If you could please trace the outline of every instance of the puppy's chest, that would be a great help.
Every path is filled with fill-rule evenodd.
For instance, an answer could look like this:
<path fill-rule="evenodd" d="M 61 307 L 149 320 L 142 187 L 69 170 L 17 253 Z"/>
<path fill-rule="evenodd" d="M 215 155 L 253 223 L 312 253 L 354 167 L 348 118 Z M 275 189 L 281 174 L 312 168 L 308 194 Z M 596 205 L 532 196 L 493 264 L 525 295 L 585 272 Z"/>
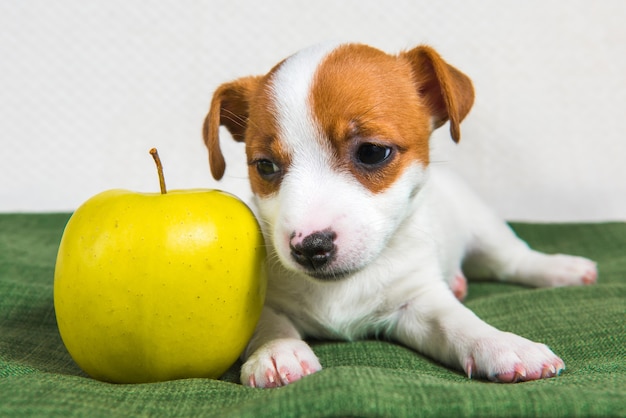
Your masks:
<path fill-rule="evenodd" d="M 268 290 L 268 304 L 278 311 L 286 315 L 303 335 L 320 338 L 352 340 L 380 334 L 394 323 L 408 294 L 399 295 L 380 282 L 371 280 L 362 281 L 356 280 L 315 285 L 305 280 L 298 286 L 288 286 L 271 286 Z"/>

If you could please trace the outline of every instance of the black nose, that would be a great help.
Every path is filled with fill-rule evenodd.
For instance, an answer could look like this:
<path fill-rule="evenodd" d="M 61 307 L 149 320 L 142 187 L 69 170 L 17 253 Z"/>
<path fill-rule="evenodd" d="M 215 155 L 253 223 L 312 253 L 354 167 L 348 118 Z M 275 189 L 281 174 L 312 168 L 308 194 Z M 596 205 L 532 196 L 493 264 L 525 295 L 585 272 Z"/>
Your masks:
<path fill-rule="evenodd" d="M 299 243 L 295 245 L 290 244 L 291 252 L 292 257 L 297 263 L 310 270 L 317 270 L 329 262 L 335 257 L 336 251 L 336 246 L 334 242 L 336 235 L 333 231 L 319 231 L 307 236 Z"/>

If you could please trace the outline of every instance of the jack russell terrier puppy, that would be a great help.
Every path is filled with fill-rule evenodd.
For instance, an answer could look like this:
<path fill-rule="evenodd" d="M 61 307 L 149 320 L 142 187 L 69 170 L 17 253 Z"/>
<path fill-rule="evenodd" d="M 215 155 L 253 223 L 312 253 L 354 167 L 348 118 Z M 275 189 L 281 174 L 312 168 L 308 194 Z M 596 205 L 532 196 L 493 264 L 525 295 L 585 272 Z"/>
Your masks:
<path fill-rule="evenodd" d="M 592 284 L 597 280 L 596 263 L 581 257 L 545 254 L 530 249 L 512 230 L 460 182 L 440 168 L 429 165 L 429 138 L 433 130 L 448 122 L 453 141 L 460 141 L 459 125 L 473 104 L 474 94 L 471 79 L 444 61 L 432 48 L 423 45 L 394 56 L 365 45 L 327 43 L 305 49 L 277 64 L 267 75 L 241 78 L 220 86 L 214 94 L 203 130 L 213 177 L 220 180 L 226 168 L 219 142 L 219 126 L 224 125 L 236 141 L 245 141 L 250 180 L 267 245 L 269 281 L 265 306 L 259 324 L 245 352 L 240 381 L 254 387 L 275 387 L 285 385 L 322 369 L 319 360 L 303 339 L 307 337 L 351 340 L 374 337 L 391 339 L 472 376 L 499 382 L 516 382 L 558 376 L 565 363 L 546 346 L 487 325 L 460 302 L 466 292 L 466 277 L 544 287 Z"/>

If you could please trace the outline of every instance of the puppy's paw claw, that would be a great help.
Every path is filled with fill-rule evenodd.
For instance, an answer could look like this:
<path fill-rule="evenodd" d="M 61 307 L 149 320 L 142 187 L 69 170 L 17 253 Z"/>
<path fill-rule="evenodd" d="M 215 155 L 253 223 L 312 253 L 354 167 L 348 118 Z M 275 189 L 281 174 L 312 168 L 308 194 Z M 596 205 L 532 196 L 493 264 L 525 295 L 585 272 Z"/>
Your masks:
<path fill-rule="evenodd" d="M 562 371 L 564 367 L 564 364 L 560 363 L 563 364 L 558 368 L 554 366 L 556 365 L 550 364 L 544 364 L 542 368 L 540 378 L 549 378 L 558 376 Z"/>
<path fill-rule="evenodd" d="M 516 383 L 521 381 L 525 381 L 527 377 L 527 373 L 525 368 L 523 364 L 519 363 L 513 366 L 513 370 L 509 372 L 500 373 L 493 376 L 490 376 L 490 380 L 497 382 L 504 383 Z"/>
<path fill-rule="evenodd" d="M 241 373 L 241 382 L 252 387 L 267 388 L 272 388 L 287 385 L 322 369 L 317 358 L 310 348 L 304 341 L 292 339 L 281 339 L 272 341 L 264 345 L 252 354 L 243 366 Z"/>
<path fill-rule="evenodd" d="M 472 379 L 473 373 L 476 367 L 473 357 L 470 356 L 466 361 L 465 364 L 464 368 L 465 372 L 469 379 Z"/>
<path fill-rule="evenodd" d="M 598 274 L 597 273 L 597 269 L 595 264 L 595 262 L 593 266 L 589 266 L 588 270 L 584 273 L 582 278 L 582 282 L 584 285 L 588 285 L 595 284 L 597 281 Z"/>
<path fill-rule="evenodd" d="M 504 383 L 512 383 L 535 380 L 554 377 L 560 375 L 565 368 L 563 361 L 557 356 L 544 344 L 536 343 L 514 334 L 503 332 L 496 336 L 481 340 L 471 354 L 467 356 L 463 366 L 468 377 L 483 377 L 495 382 Z"/>

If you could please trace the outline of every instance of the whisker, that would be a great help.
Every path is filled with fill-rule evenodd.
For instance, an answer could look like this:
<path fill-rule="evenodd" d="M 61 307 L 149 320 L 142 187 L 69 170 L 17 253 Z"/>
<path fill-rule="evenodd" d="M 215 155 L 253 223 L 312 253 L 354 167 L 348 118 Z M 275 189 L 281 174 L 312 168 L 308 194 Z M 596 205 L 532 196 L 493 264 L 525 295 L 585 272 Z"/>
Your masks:
<path fill-rule="evenodd" d="M 245 128 L 249 125 L 259 128 L 259 127 L 253 120 L 246 116 L 246 117 L 240 115 L 235 113 L 228 109 L 221 109 L 226 114 L 228 114 L 223 117 L 227 118 L 233 122 L 238 124 L 240 127 Z"/>
<path fill-rule="evenodd" d="M 227 109 L 222 109 L 222 113 L 221 117 L 228 120 L 241 127 L 244 128 L 247 126 L 248 118 L 244 117 L 241 116 Z"/>

